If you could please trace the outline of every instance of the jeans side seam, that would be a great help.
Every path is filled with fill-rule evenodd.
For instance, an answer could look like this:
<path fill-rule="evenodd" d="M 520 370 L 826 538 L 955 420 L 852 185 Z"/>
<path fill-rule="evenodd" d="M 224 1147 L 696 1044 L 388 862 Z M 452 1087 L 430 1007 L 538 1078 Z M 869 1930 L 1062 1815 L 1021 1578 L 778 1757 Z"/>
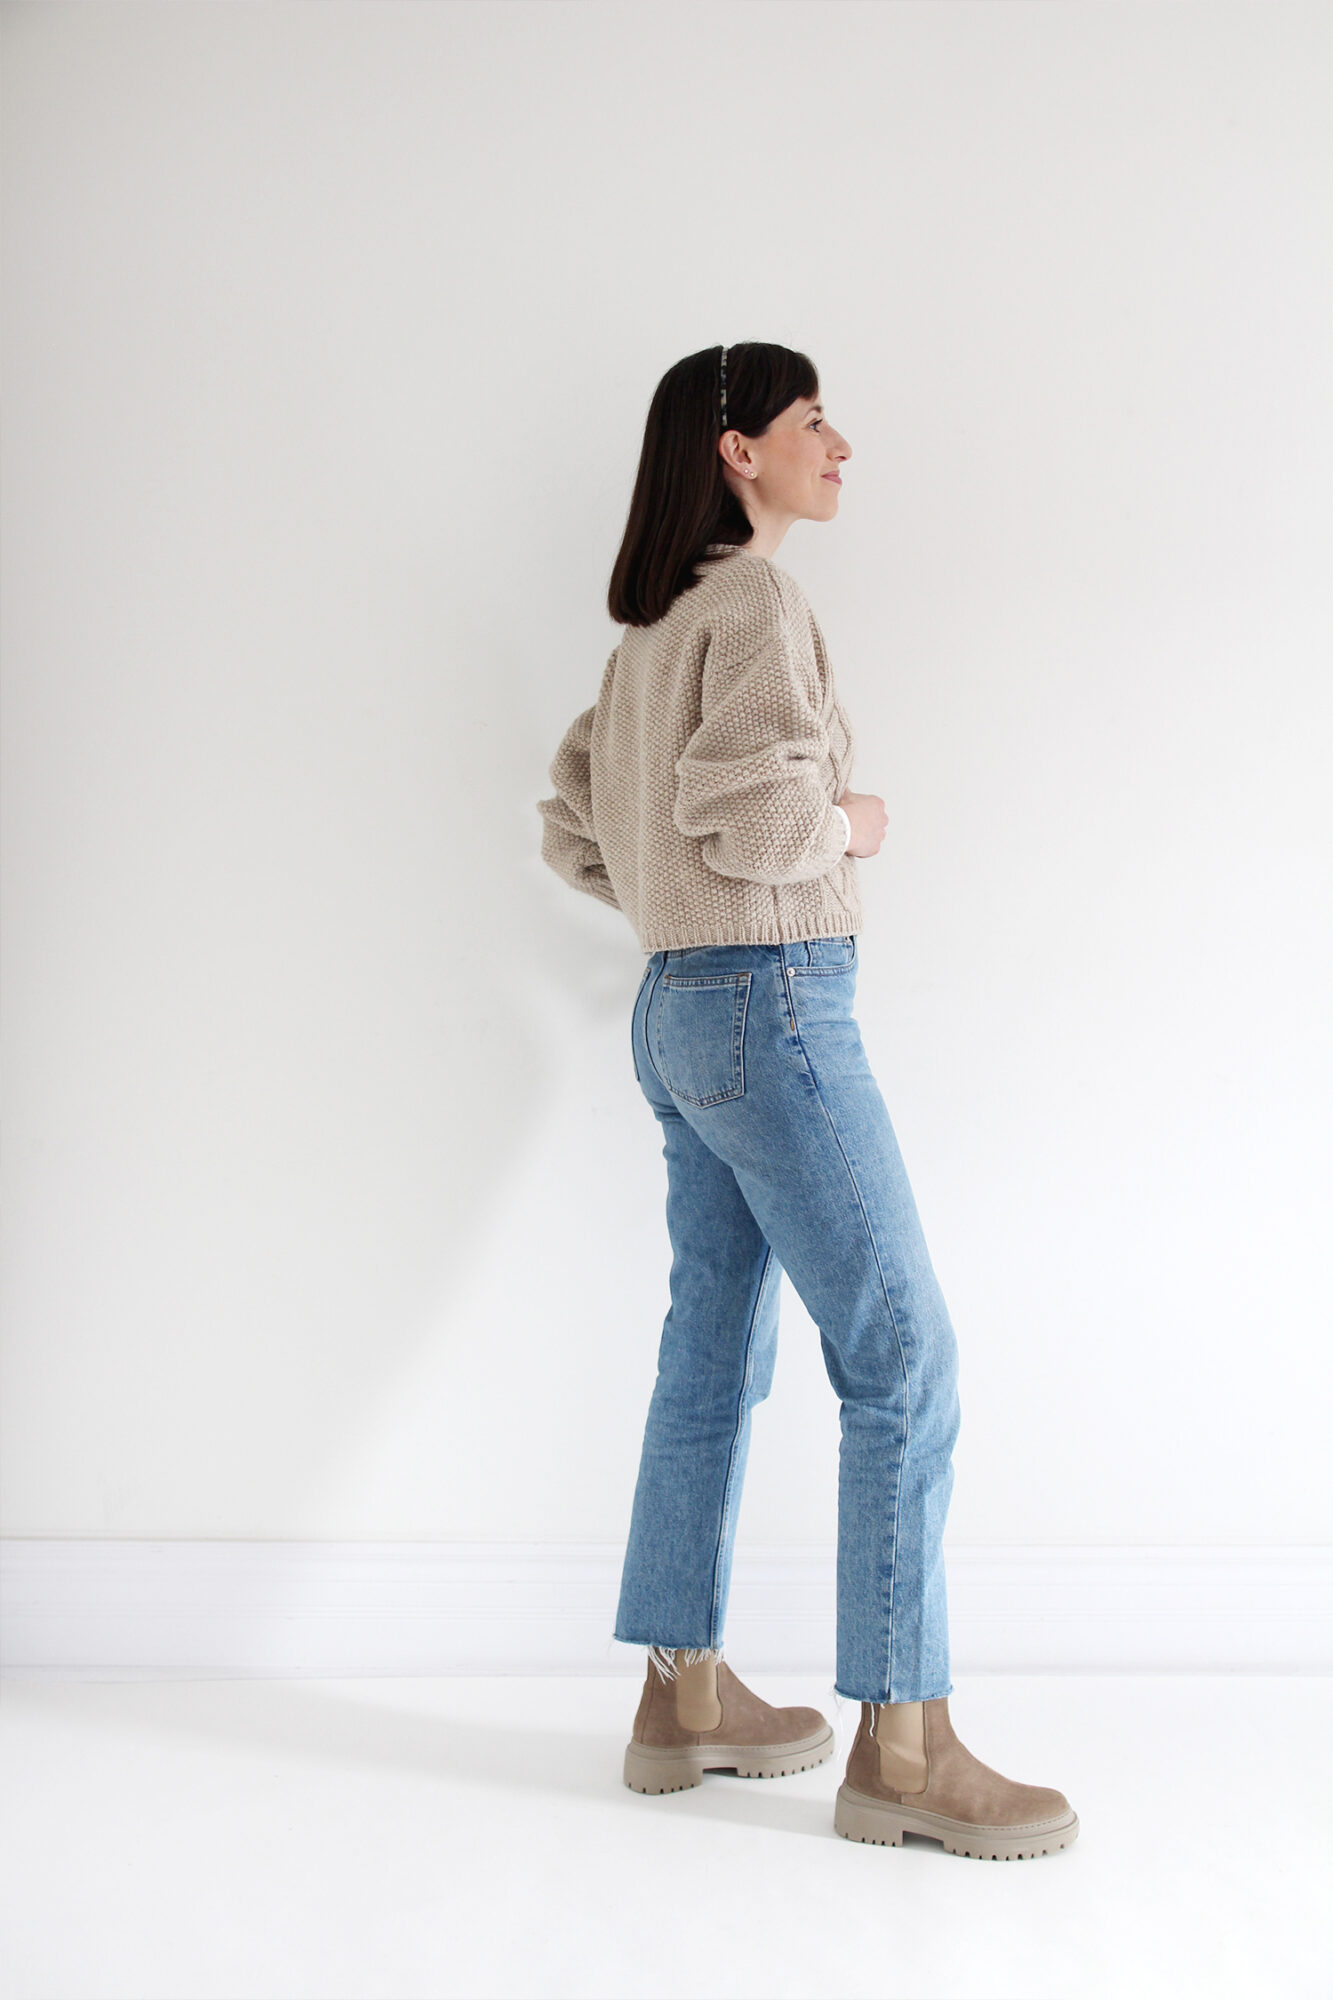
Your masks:
<path fill-rule="evenodd" d="M 902 1443 L 896 1470 L 896 1484 L 891 1526 L 893 1552 L 889 1581 L 888 1636 L 884 1700 L 891 1700 L 894 1611 L 896 1599 L 896 1575 L 898 1548 L 898 1519 L 902 1490 L 902 1470 L 910 1439 L 911 1407 L 910 1381 L 902 1341 L 870 1220 L 854 1169 L 842 1141 L 797 1025 L 796 1038 L 822 1110 L 848 1172 L 867 1233 L 898 1354 L 904 1382 L 904 1415 Z"/>
<path fill-rule="evenodd" d="M 649 1066 L 654 1076 L 671 1097 L 670 1088 L 661 1077 L 653 1057 L 649 1028 L 651 1007 L 654 993 L 666 968 L 667 959 L 665 953 L 651 983 L 643 1014 L 643 1040 Z"/>
<path fill-rule="evenodd" d="M 736 1423 L 731 1444 L 719 1518 L 718 1536 L 715 1555 L 710 1613 L 710 1648 L 718 1645 L 718 1598 L 722 1554 L 731 1504 L 737 1448 L 746 1413 L 746 1398 L 753 1372 L 753 1353 L 755 1333 L 774 1256 L 772 1244 L 766 1244 L 764 1264 L 756 1291 L 746 1341 L 745 1365 L 737 1405 Z"/>

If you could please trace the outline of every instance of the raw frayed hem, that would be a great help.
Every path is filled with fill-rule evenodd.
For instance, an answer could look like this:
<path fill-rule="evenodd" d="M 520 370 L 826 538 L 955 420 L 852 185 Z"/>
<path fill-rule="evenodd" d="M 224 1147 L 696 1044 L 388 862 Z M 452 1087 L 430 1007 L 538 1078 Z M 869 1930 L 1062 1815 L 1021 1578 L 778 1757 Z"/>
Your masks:
<path fill-rule="evenodd" d="M 673 1682 L 677 1677 L 679 1665 L 691 1666 L 707 1660 L 722 1660 L 723 1648 L 671 1648 L 650 1644 L 647 1649 L 649 1661 L 656 1669 L 660 1679 Z"/>
<path fill-rule="evenodd" d="M 875 1735 L 875 1726 L 880 1712 L 884 1706 L 895 1705 L 906 1705 L 905 1701 L 885 1701 L 869 1701 L 870 1715 L 867 1734 L 873 1739 Z M 922 1702 L 946 1698 L 954 1692 L 952 1682 L 949 1687 L 940 1694 L 907 1699 Z"/>

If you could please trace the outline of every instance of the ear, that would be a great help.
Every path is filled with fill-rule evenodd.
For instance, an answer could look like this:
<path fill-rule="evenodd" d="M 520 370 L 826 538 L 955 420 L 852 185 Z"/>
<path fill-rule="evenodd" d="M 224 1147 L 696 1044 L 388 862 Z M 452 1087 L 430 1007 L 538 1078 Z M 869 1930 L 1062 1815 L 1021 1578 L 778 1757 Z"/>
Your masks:
<path fill-rule="evenodd" d="M 725 465 L 743 477 L 754 477 L 755 471 L 748 450 L 736 430 L 724 432 L 719 441 L 718 449 Z"/>

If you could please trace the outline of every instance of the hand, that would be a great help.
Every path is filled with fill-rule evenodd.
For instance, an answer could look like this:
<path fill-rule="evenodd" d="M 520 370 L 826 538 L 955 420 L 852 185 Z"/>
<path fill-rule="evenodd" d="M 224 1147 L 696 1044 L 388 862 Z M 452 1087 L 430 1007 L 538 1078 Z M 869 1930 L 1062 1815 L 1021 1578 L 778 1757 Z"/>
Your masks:
<path fill-rule="evenodd" d="M 851 838 L 845 853 L 860 858 L 868 858 L 878 853 L 884 839 L 887 827 L 887 813 L 882 799 L 875 795 L 846 790 L 836 802 L 847 814 L 851 827 Z"/>

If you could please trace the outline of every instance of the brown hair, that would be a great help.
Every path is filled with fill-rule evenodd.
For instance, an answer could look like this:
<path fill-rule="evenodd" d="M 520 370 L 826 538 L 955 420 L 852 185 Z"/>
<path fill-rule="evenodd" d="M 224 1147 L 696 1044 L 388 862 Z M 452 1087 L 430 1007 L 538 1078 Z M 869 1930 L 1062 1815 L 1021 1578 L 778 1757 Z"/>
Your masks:
<path fill-rule="evenodd" d="M 695 565 L 710 560 L 703 554 L 709 542 L 742 546 L 752 538 L 753 527 L 740 501 L 727 484 L 717 446 L 721 435 L 721 346 L 713 346 L 677 361 L 659 381 L 649 408 L 626 528 L 610 579 L 607 603 L 613 621 L 633 627 L 653 624 L 667 612 L 677 596 L 699 583 Z M 762 436 L 777 416 L 798 399 L 816 399 L 820 390 L 815 366 L 806 354 L 772 343 L 750 342 L 727 348 L 727 426 L 750 438 Z"/>

